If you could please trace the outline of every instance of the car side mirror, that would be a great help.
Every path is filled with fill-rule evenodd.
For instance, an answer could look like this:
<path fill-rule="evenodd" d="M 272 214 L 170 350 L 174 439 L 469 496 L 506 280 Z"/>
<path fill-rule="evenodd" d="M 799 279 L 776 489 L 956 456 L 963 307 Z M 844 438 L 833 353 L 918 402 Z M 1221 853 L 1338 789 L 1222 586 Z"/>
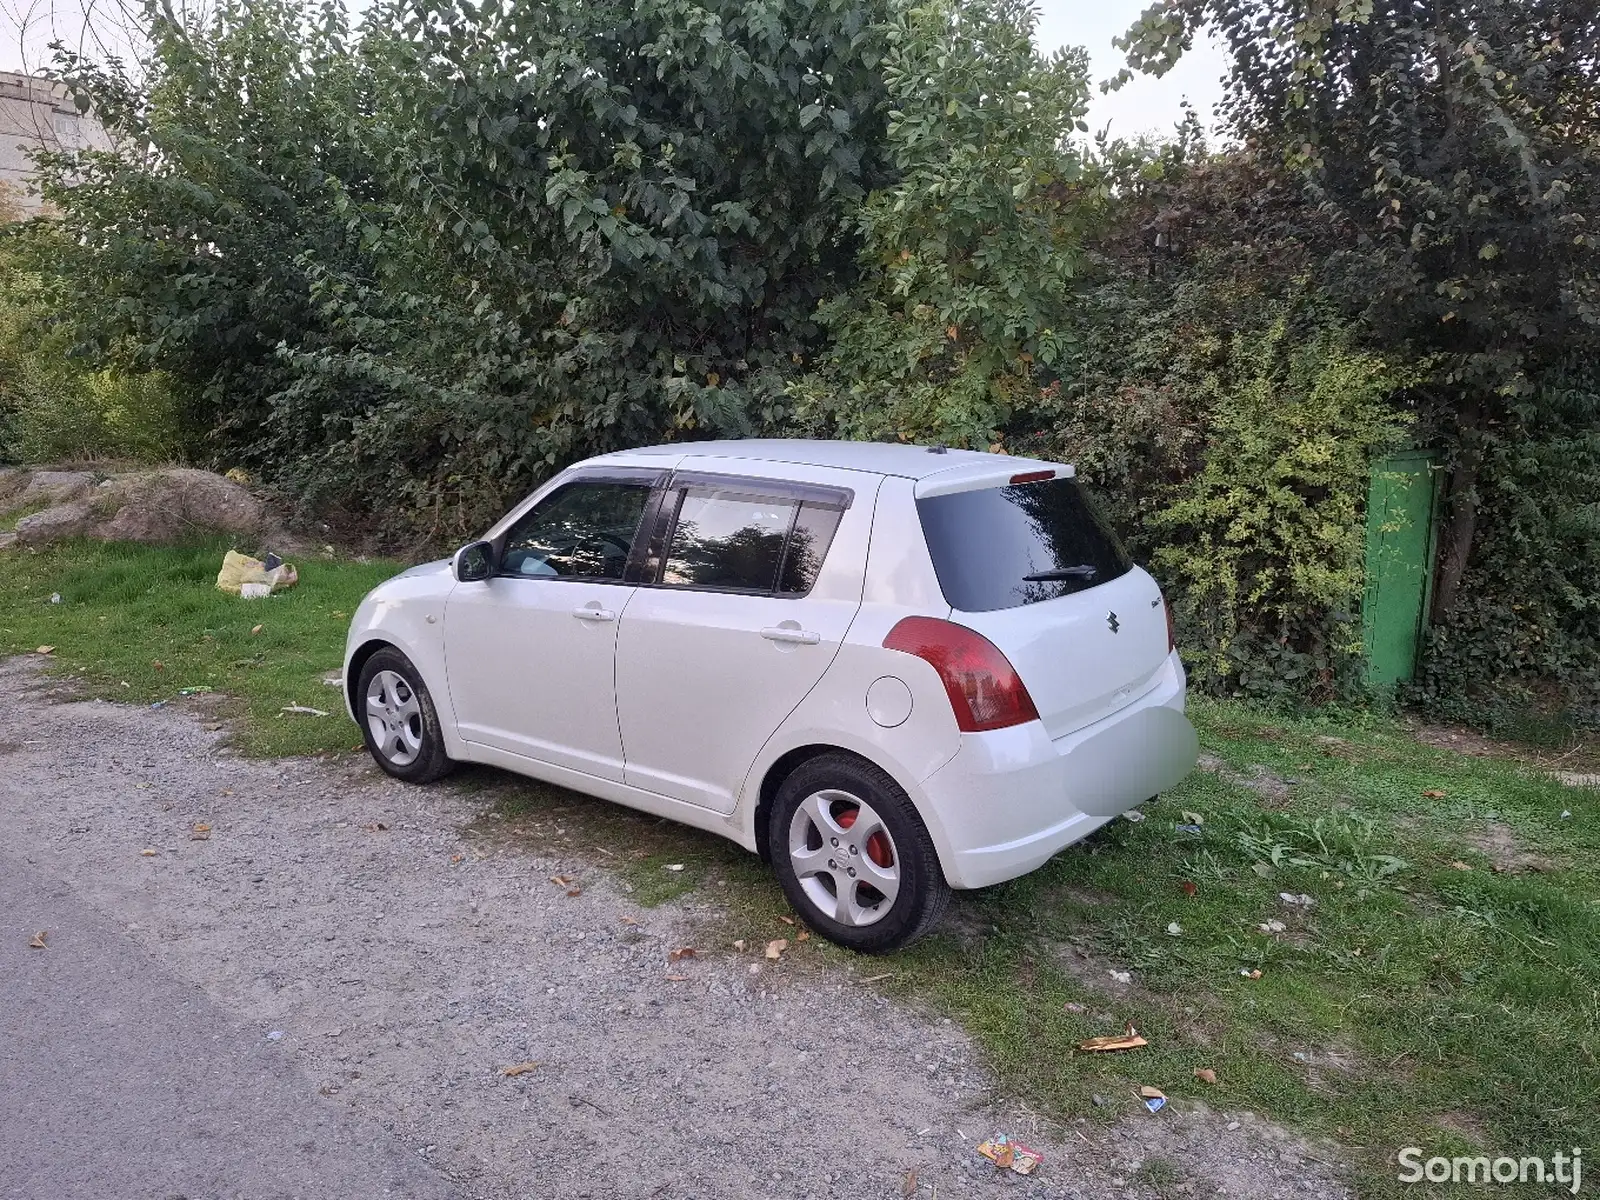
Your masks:
<path fill-rule="evenodd" d="M 456 552 L 452 560 L 452 571 L 456 580 L 461 583 L 484 581 L 494 573 L 495 566 L 493 545 L 487 541 L 478 541 L 465 546 Z"/>

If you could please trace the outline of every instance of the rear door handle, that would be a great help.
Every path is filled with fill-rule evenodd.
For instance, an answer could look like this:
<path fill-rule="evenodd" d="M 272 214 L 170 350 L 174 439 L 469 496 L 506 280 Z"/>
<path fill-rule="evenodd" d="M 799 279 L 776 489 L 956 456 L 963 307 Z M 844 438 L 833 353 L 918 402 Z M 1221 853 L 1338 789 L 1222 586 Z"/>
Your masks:
<path fill-rule="evenodd" d="M 572 616 L 583 620 L 599 622 L 608 622 L 617 619 L 614 611 L 605 609 L 586 607 L 580 607 L 573 610 Z"/>
<path fill-rule="evenodd" d="M 814 645 L 820 643 L 822 637 L 819 633 L 807 631 L 797 628 L 779 626 L 764 628 L 760 631 L 762 637 L 775 642 L 809 645 Z"/>

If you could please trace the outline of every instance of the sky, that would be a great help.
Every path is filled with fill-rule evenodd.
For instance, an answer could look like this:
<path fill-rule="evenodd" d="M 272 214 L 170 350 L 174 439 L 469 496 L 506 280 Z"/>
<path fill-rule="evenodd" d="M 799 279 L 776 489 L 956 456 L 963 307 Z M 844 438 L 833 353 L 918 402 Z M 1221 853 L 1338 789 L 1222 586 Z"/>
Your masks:
<path fill-rule="evenodd" d="M 1214 43 L 1198 43 L 1162 80 L 1140 75 L 1115 94 L 1101 95 L 1096 85 L 1088 118 L 1092 132 L 1109 125 L 1113 136 L 1133 137 L 1146 132 L 1169 133 L 1181 115 L 1181 102 L 1187 97 L 1208 127 L 1212 124 L 1212 107 L 1221 96 L 1221 78 L 1225 65 L 1222 51 Z M 138 6 L 126 0 L 0 0 L 0 70 L 33 69 L 48 63 L 47 44 L 56 36 L 73 42 L 81 38 L 85 5 L 101 15 L 93 24 L 113 33 L 119 9 Z M 1088 48 L 1094 84 L 1115 74 L 1125 60 L 1110 42 L 1135 21 L 1151 0 L 1035 0 L 1040 9 L 1036 40 L 1042 50 L 1052 51 L 1066 44 Z"/>

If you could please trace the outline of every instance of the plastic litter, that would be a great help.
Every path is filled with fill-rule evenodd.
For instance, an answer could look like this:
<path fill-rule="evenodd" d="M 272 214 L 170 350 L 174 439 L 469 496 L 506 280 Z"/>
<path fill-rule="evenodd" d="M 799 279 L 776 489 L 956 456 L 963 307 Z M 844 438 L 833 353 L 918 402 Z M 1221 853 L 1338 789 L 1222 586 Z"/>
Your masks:
<path fill-rule="evenodd" d="M 295 704 L 285 706 L 280 709 L 280 716 L 284 713 L 298 713 L 310 715 L 318 717 L 325 717 L 330 716 L 328 712 L 321 710 Z"/>
<path fill-rule="evenodd" d="M 1158 1112 L 1167 1105 L 1167 1101 L 1165 1097 L 1153 1097 L 1144 1100 L 1144 1104 L 1148 1111 L 1153 1114 Z"/>
<path fill-rule="evenodd" d="M 272 1041 L 277 1041 L 282 1039 L 284 1035 L 283 1031 L 276 1030 L 269 1032 L 266 1036 L 267 1040 Z"/>
<path fill-rule="evenodd" d="M 1132 809 L 1122 814 L 1124 819 L 1132 823 L 1139 823 L 1146 819 L 1145 814 L 1141 811 L 1137 809 Z"/>
<path fill-rule="evenodd" d="M 1315 900 L 1307 894 L 1296 894 L 1281 892 L 1279 898 L 1286 904 L 1294 907 L 1311 908 L 1316 904 Z"/>
<path fill-rule="evenodd" d="M 264 560 L 255 558 L 231 550 L 226 553 L 217 578 L 217 587 L 221 590 L 239 595 L 243 598 L 260 598 L 294 586 L 298 580 L 296 569 L 290 564 L 284 562 L 275 555 L 268 554 Z"/>
<path fill-rule="evenodd" d="M 52 593 L 49 599 L 49 603 L 53 604 L 60 604 L 62 601 L 62 596 L 58 593 Z"/>
<path fill-rule="evenodd" d="M 1202 829 L 1200 825 L 1196 824 L 1178 824 L 1174 826 L 1177 832 L 1197 836 L 1201 835 Z"/>
<path fill-rule="evenodd" d="M 1022 1175 L 1030 1175 L 1043 1161 L 1042 1154 L 1018 1142 L 1012 1140 L 1009 1135 L 997 1134 L 978 1146 L 978 1152 L 998 1167 Z"/>

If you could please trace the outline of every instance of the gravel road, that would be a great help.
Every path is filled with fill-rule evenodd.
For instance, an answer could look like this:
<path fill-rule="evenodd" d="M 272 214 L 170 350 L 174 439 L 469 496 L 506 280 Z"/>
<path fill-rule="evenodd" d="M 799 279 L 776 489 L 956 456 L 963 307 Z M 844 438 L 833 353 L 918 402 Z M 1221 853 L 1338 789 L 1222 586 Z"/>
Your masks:
<path fill-rule="evenodd" d="M 0 662 L 0 1162 L 0 1196 L 8 1200 L 276 1200 L 634 1198 L 901 1198 L 911 1170 L 919 1197 L 1342 1197 L 1350 1194 L 1314 1149 L 1247 1114 L 1173 1110 L 1113 1127 L 1044 1121 L 998 1093 L 961 1027 L 889 1002 L 864 981 L 880 961 L 831 972 L 719 953 L 667 964 L 701 918 L 693 898 L 642 910 L 615 879 L 560 848 L 480 836 L 488 799 L 475 787 L 397 785 L 363 760 L 258 762 L 236 758 L 194 704 L 157 710 L 73 699 L 24 660 Z M 999 1172 L 975 1154 L 976 1143 L 1000 1128 L 1043 1151 L 1046 1163 L 1030 1178 Z M 583 895 L 571 899 L 548 876 L 583 872 Z M 1145 1165 L 1159 1160 L 1181 1167 L 1182 1183 Z"/>

